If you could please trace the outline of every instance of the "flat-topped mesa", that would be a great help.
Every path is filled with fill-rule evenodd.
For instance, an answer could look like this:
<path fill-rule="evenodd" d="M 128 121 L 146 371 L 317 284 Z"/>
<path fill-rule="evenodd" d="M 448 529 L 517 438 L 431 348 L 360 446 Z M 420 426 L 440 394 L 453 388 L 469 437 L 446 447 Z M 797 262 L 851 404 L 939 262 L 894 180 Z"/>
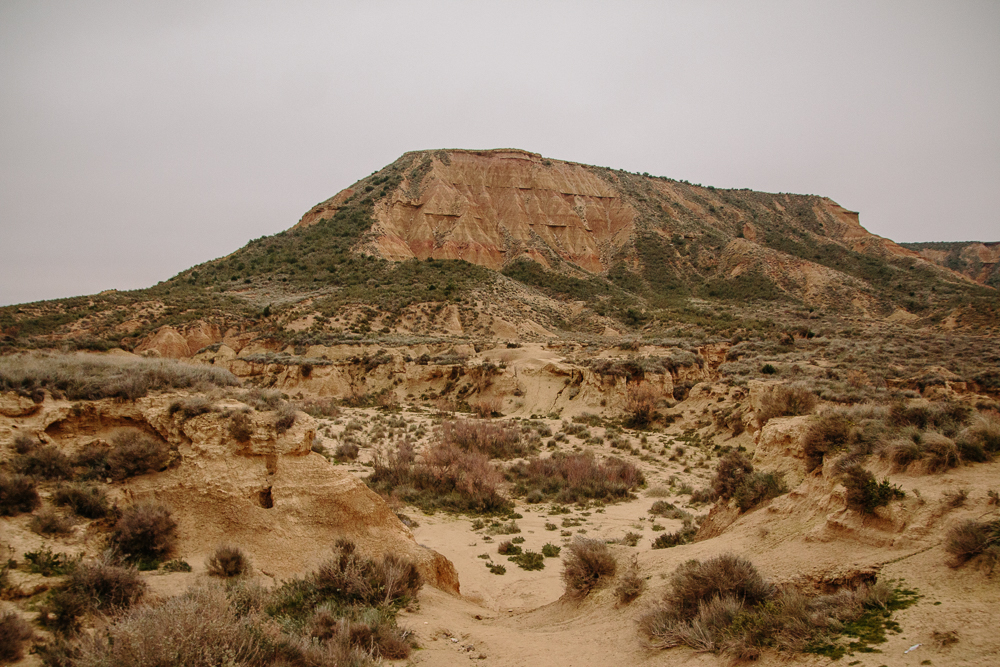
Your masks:
<path fill-rule="evenodd" d="M 613 253 L 630 239 L 636 211 L 604 180 L 584 165 L 547 159 L 535 153 L 514 149 L 429 151 L 408 153 L 396 163 L 409 162 L 399 186 L 375 203 L 373 215 L 375 222 L 359 250 L 394 261 L 409 259 L 461 259 L 497 270 L 519 257 L 526 256 L 548 267 L 562 260 L 596 273 L 608 270 Z M 306 213 L 296 227 L 305 227 L 332 216 L 356 191 L 356 186 L 346 189 Z"/>

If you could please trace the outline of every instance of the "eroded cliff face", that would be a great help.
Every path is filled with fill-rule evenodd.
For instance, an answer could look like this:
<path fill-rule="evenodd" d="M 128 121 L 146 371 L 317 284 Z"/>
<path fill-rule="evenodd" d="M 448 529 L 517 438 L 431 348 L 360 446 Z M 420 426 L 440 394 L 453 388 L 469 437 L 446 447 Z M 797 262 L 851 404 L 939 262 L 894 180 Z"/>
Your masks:
<path fill-rule="evenodd" d="M 522 255 L 549 266 L 561 259 L 597 274 L 609 268 L 611 255 L 629 239 L 636 211 L 614 189 L 584 166 L 568 162 L 545 160 L 538 154 L 512 149 L 473 151 L 454 150 L 423 155 L 417 166 L 406 174 L 397 190 L 375 206 L 375 223 L 362 249 L 390 260 L 419 259 L 461 259 L 497 270 Z M 332 213 L 354 191 L 349 189 L 309 211 L 297 226 L 307 226 Z"/>

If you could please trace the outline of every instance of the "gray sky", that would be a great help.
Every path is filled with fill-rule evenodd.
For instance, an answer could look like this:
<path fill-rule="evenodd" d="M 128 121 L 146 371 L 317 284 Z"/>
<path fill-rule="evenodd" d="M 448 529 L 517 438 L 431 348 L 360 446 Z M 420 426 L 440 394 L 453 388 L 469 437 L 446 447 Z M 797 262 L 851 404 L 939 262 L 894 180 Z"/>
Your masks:
<path fill-rule="evenodd" d="M 858 2 L 477 2 L 117 2 L 0 0 L 0 305 L 151 285 L 197 263 L 227 254 L 253 238 L 290 228 L 309 207 L 414 149 L 518 147 L 558 158 L 728 187 L 825 195 L 855 211 L 870 231 L 897 240 L 1000 240 L 1000 216 L 993 201 L 1000 190 L 1000 1 Z"/>

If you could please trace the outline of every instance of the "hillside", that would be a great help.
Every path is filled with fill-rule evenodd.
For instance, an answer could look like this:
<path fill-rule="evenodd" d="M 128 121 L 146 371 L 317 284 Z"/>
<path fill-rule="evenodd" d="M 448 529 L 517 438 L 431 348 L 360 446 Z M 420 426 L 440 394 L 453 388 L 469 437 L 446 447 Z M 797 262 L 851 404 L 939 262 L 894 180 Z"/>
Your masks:
<path fill-rule="evenodd" d="M 219 342 L 226 331 L 301 343 L 306 328 L 315 342 L 353 336 L 440 335 L 441 328 L 415 310 L 420 303 L 438 311 L 452 303 L 458 310 L 449 331 L 473 338 L 500 336 L 497 327 L 483 324 L 474 313 L 491 309 L 500 320 L 531 321 L 536 329 L 573 335 L 633 330 L 662 335 L 661 323 L 691 320 L 690 308 L 718 316 L 713 331 L 735 333 L 724 321 L 751 319 L 745 307 L 755 301 L 845 315 L 990 328 L 996 324 L 996 291 L 888 240 L 867 233 L 854 213 L 823 197 L 720 189 L 659 177 L 548 159 L 522 150 L 447 150 L 411 152 L 311 209 L 288 231 L 254 240 L 230 255 L 199 265 L 151 288 L 0 308 L 0 329 L 7 348 L 67 346 L 90 349 L 139 348 L 164 326 L 197 331 L 198 348 Z"/>
<path fill-rule="evenodd" d="M 905 248 L 919 253 L 921 257 L 963 274 L 978 282 L 995 288 L 1000 287 L 1000 242 L 923 242 L 921 243 L 906 243 L 900 244 Z"/>

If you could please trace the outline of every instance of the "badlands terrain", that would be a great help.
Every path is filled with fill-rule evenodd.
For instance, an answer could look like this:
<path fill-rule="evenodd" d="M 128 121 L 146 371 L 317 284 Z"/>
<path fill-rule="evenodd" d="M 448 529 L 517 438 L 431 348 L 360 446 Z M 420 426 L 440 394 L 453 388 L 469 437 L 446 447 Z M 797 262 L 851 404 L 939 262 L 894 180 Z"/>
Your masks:
<path fill-rule="evenodd" d="M 999 653 L 996 564 L 1000 557 L 1000 355 L 995 243 L 899 245 L 866 232 L 858 215 L 823 197 L 720 189 L 505 150 L 413 152 L 312 208 L 293 227 L 149 288 L 4 307 L 0 319 L 0 664 L 35 665 L 718 665 L 994 665 Z"/>

